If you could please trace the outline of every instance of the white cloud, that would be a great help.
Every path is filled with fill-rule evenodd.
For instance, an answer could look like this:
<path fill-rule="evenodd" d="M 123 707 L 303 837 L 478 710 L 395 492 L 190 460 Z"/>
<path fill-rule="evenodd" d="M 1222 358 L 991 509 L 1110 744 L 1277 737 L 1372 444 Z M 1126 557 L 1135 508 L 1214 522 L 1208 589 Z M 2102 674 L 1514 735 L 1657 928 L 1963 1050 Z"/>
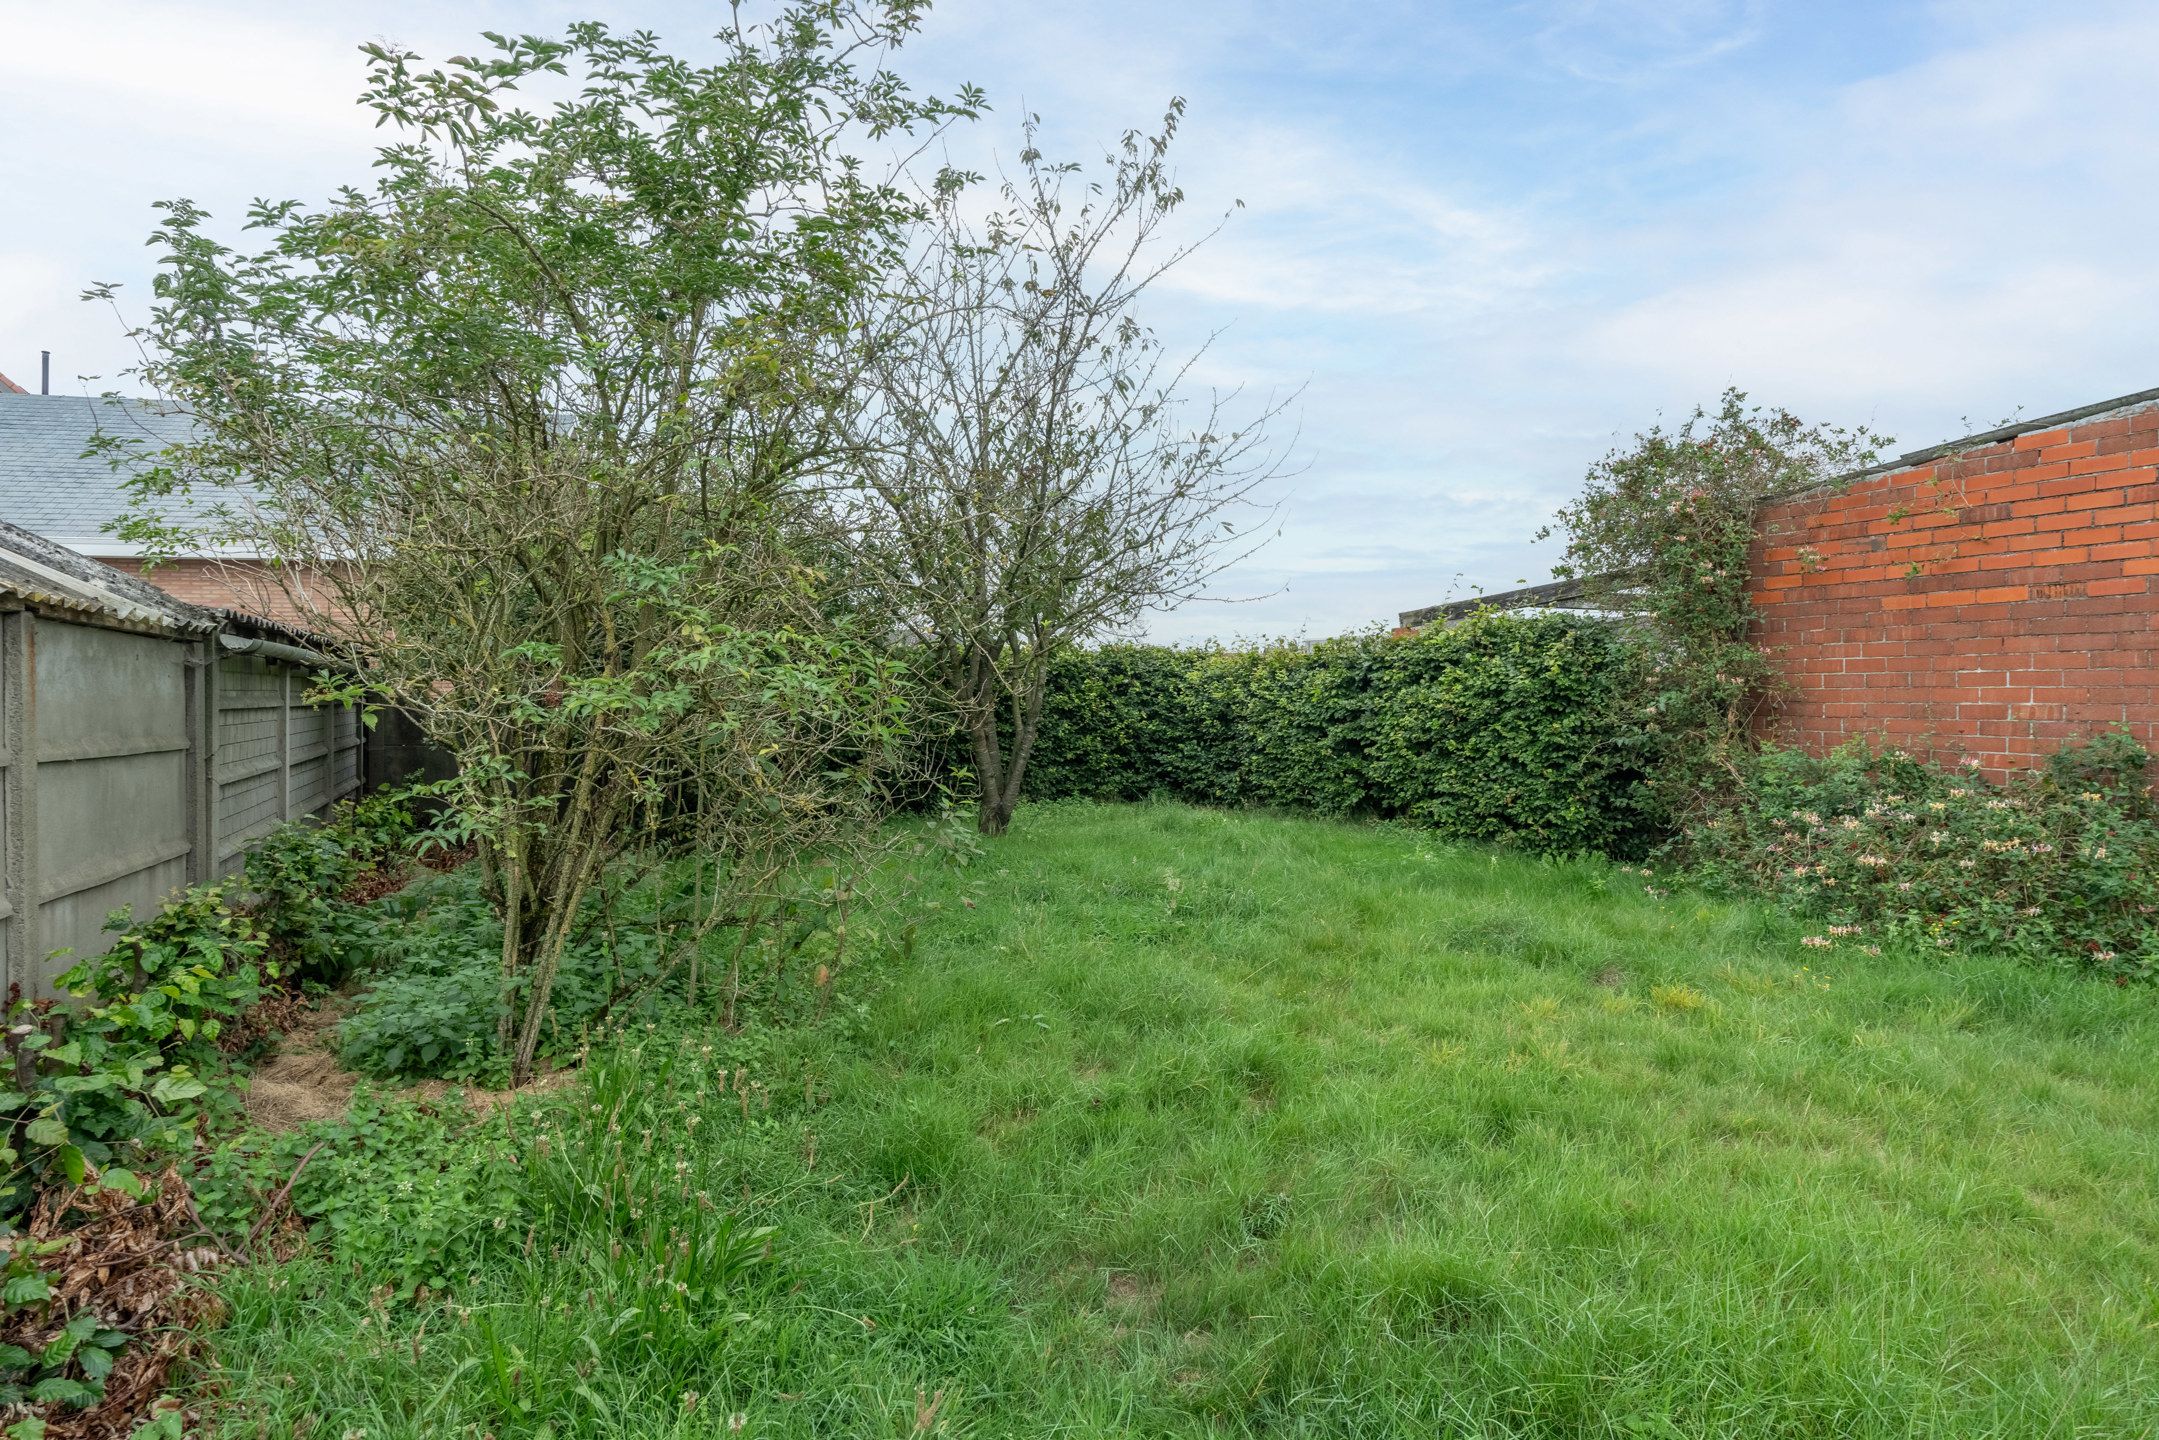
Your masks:
<path fill-rule="evenodd" d="M 1691 249 L 1694 272 L 1613 311 L 1590 327 L 1578 348 L 1586 364 L 1636 367 L 1701 392 L 1734 380 L 1845 418 L 1876 408 L 1938 430 L 1956 415 L 2059 408 L 2152 383 L 2150 336 L 2159 317 L 2159 276 L 2149 268 L 2150 234 L 2159 221 L 2159 158 L 2147 141 L 2159 126 L 2159 95 L 2146 78 L 2159 66 L 2159 15 L 2143 13 L 2100 24 L 2062 23 L 2005 34 L 1849 88 L 1811 124 L 1782 136 L 1754 205 L 1743 203 Z M 1903 438 L 1920 445 L 1940 436 L 1916 431 Z"/>

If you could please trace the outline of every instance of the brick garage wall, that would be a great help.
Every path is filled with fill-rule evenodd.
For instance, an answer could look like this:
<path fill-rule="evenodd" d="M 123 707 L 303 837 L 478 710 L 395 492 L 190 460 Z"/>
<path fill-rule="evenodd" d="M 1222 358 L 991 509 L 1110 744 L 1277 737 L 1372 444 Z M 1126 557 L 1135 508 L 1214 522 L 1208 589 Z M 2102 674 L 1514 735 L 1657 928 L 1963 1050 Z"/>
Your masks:
<path fill-rule="evenodd" d="M 1792 693 L 1768 727 L 1776 738 L 1817 751 L 1865 734 L 1947 759 L 1972 758 L 1994 771 L 2029 764 L 2069 740 L 2122 723 L 2153 749 L 2159 739 L 2159 405 L 2148 404 L 1925 461 L 1766 507 L 1754 562 L 1760 639 L 1782 668 Z"/>
<path fill-rule="evenodd" d="M 139 558 L 98 556 L 102 563 L 139 576 L 176 597 L 205 607 L 226 608 L 307 628 L 319 628 L 319 623 L 292 602 L 279 580 L 262 565 L 252 561 L 205 559 L 183 559 L 165 562 L 145 572 Z"/>

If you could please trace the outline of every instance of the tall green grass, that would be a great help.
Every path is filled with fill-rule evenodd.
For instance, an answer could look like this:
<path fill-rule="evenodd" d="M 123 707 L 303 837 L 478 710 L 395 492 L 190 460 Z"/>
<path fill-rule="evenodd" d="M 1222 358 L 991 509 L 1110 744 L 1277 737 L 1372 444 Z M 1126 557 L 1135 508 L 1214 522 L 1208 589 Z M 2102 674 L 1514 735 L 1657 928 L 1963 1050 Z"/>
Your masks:
<path fill-rule="evenodd" d="M 719 1036 L 642 1031 L 595 1060 L 590 1081 L 489 1130 L 525 1166 L 545 1129 L 553 1178 L 526 1183 L 538 1239 L 495 1246 L 472 1282 L 419 1305 L 377 1298 L 370 1278 L 321 1257 L 228 1280 L 213 1420 L 229 1435 L 524 1435 L 2131 1436 L 2159 1429 L 2159 1014 L 2153 994 L 2012 964 L 1803 949 L 1792 925 L 1753 908 L 1650 895 L 1615 869 L 1448 847 L 1413 831 L 1163 807 L 1037 806 L 952 890 L 874 996 L 816 1026 Z M 715 1245 L 701 1299 L 680 1292 L 678 1227 Z"/>

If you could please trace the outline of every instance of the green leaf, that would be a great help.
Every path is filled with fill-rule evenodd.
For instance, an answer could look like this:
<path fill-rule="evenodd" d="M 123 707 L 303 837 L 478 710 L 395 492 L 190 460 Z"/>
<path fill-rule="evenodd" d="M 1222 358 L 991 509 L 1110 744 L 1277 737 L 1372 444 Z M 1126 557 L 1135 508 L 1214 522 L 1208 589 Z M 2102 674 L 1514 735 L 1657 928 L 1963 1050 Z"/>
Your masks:
<path fill-rule="evenodd" d="M 152 1097 L 162 1104 L 170 1104 L 196 1098 L 206 1093 L 208 1088 L 204 1083 L 189 1076 L 169 1074 L 160 1078 L 152 1088 Z"/>
<path fill-rule="evenodd" d="M 87 1173 L 87 1164 L 82 1151 L 75 1145 L 69 1144 L 58 1147 L 55 1153 L 58 1161 L 72 1184 L 82 1185 Z"/>
<path fill-rule="evenodd" d="M 131 1171 L 125 1168 L 116 1167 L 100 1172 L 99 1183 L 103 1188 L 116 1191 L 138 1200 L 142 1198 L 147 1188 L 144 1182 Z"/>
<path fill-rule="evenodd" d="M 34 1144 L 47 1147 L 54 1147 L 67 1144 L 70 1138 L 68 1127 L 55 1116 L 45 1115 L 31 1122 L 26 1131 L 27 1138 Z"/>
<path fill-rule="evenodd" d="M 44 1273 L 34 1272 L 26 1274 L 10 1275 L 0 1287 L 0 1302 L 12 1307 L 16 1307 L 50 1300 L 51 1292 L 48 1278 Z"/>
<path fill-rule="evenodd" d="M 86 1406 L 99 1398 L 99 1390 L 81 1382 L 62 1377 L 50 1377 L 32 1386 L 32 1397 L 44 1402 L 69 1404 L 80 1407 Z"/>
<path fill-rule="evenodd" d="M 87 1336 L 71 1322 L 46 1346 L 40 1358 L 42 1365 L 55 1369 L 66 1364 Z"/>

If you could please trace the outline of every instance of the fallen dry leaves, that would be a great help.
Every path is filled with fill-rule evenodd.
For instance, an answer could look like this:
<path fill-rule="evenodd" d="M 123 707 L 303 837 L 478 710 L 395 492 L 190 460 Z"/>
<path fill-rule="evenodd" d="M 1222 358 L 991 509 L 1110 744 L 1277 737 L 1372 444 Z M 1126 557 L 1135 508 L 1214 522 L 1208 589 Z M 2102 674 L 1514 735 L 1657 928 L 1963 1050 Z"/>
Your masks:
<path fill-rule="evenodd" d="M 189 1277 L 227 1262 L 229 1252 L 201 1226 L 185 1181 L 171 1167 L 156 1177 L 140 1201 L 112 1189 L 58 1188 L 42 1196 L 32 1211 L 26 1233 L 34 1241 L 60 1243 L 39 1262 L 52 1282 L 52 1300 L 42 1313 L 27 1309 L 0 1320 L 0 1341 L 40 1351 L 69 1319 L 89 1307 L 103 1325 L 129 1333 L 98 1404 L 82 1409 L 61 1405 L 39 1407 L 49 1440 L 124 1440 L 141 1422 L 178 1403 L 163 1397 L 172 1367 L 194 1348 L 197 1333 L 217 1320 L 218 1301 Z"/>

